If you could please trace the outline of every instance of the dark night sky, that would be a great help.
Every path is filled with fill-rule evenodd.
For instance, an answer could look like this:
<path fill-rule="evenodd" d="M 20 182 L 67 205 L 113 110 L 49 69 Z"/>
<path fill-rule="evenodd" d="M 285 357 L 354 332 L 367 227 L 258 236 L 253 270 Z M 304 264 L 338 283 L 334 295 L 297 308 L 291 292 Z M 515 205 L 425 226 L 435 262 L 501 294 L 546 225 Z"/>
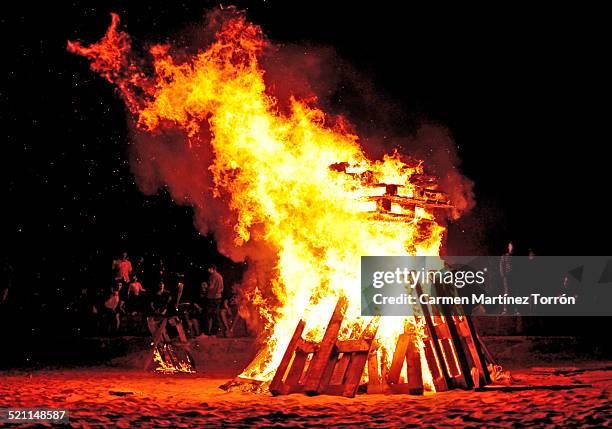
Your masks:
<path fill-rule="evenodd" d="M 477 242 L 487 251 L 500 252 L 507 237 L 516 238 L 520 250 L 532 245 L 542 254 L 609 254 L 609 171 L 607 166 L 609 139 L 609 52 L 610 28 L 600 10 L 475 9 L 471 10 L 398 9 L 399 2 L 336 2 L 337 7 L 311 2 L 237 2 L 273 41 L 333 46 L 340 57 L 369 79 L 378 92 L 400 107 L 397 119 L 423 117 L 448 126 L 457 143 L 464 173 L 476 183 L 477 209 L 463 221 L 451 227 L 450 249 L 460 249 L 463 241 Z M 3 252 L 25 274 L 42 284 L 74 280 L 79 267 L 93 266 L 107 269 L 109 253 L 127 247 L 133 254 L 146 250 L 164 253 L 182 252 L 206 257 L 213 254 L 214 242 L 194 231 L 189 208 L 175 206 L 165 194 L 146 197 L 135 187 L 127 162 L 128 137 L 124 107 L 109 84 L 89 70 L 87 61 L 65 52 L 67 39 L 78 39 L 89 43 L 100 39 L 110 21 L 109 12 L 116 11 L 135 41 L 164 40 L 188 25 L 200 22 L 205 8 L 215 2 L 110 2 L 42 7 L 23 3 L 2 20 L 5 77 L 1 97 L 4 140 L 2 161 L 4 217 L 2 224 Z"/>

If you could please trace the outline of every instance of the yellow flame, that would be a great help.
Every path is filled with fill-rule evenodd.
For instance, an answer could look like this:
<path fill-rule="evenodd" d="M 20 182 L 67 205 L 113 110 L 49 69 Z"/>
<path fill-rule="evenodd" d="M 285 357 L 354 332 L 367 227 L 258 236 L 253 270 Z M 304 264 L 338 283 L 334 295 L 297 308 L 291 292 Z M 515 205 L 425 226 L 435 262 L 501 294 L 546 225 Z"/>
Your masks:
<path fill-rule="evenodd" d="M 195 371 L 190 363 L 186 361 L 179 361 L 175 364 L 174 364 L 163 359 L 157 347 L 154 349 L 153 360 L 156 365 L 154 369 L 156 372 L 165 374 L 186 373 L 195 373 Z M 161 347 L 164 347 L 164 353 L 174 353 L 173 348 L 165 344 Z"/>

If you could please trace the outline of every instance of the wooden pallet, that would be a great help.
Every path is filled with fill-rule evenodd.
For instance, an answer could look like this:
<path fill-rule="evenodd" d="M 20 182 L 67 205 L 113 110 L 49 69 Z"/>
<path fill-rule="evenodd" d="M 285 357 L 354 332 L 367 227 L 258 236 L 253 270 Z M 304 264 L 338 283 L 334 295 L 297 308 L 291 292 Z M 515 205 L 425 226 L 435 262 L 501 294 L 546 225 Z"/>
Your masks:
<path fill-rule="evenodd" d="M 426 364 L 431 374 L 435 390 L 439 392 L 457 388 L 470 389 L 491 383 L 484 350 L 470 318 L 448 306 L 441 306 L 433 311 L 425 305 L 421 305 L 422 315 L 415 317 L 424 318 L 425 336 L 419 339 L 407 329 L 398 338 L 391 362 L 385 362 L 382 352 L 373 346 L 380 319 L 375 317 L 357 339 L 339 341 L 338 337 L 347 306 L 346 297 L 340 297 L 320 344 L 303 339 L 305 322 L 300 320 L 272 381 L 269 388 L 273 396 L 295 393 L 340 395 L 350 397 L 355 396 L 367 363 L 367 393 L 399 393 L 420 395 L 424 393 L 423 373 L 420 345 L 421 341 Z"/>
<path fill-rule="evenodd" d="M 341 297 L 338 301 L 322 340 L 318 343 L 305 340 L 302 336 L 306 323 L 301 319 L 290 341 L 269 388 L 273 396 L 301 392 L 311 395 L 325 394 L 352 397 L 356 394 L 378 326 L 378 318 L 374 319 L 364 330 L 358 339 L 346 340 L 339 340 L 338 336 L 347 307 L 347 301 L 346 297 Z"/>
<path fill-rule="evenodd" d="M 420 353 L 415 337 L 407 332 L 399 336 L 388 373 L 387 377 L 387 381 L 393 393 L 403 393 L 417 395 L 422 395 L 424 391 Z M 406 375 L 405 380 L 401 380 L 400 378 L 404 365 L 406 365 Z"/>
<path fill-rule="evenodd" d="M 178 316 L 166 317 L 151 317 L 147 317 L 147 325 L 153 337 L 150 354 L 144 365 L 144 371 L 148 370 L 155 359 L 154 358 L 156 351 L 161 346 L 165 344 L 172 344 L 185 350 L 185 355 L 189 355 L 189 344 L 181 321 Z M 172 326 L 176 330 L 178 341 L 173 341 L 167 331 L 168 325 Z"/>
<path fill-rule="evenodd" d="M 436 392 L 456 388 L 470 389 L 492 383 L 481 342 L 470 317 L 463 314 L 463 309 L 459 306 L 441 305 L 432 312 L 427 305 L 420 305 L 427 329 L 424 347 L 425 356 L 432 374 Z M 422 294 L 421 287 L 417 286 L 417 293 Z"/>

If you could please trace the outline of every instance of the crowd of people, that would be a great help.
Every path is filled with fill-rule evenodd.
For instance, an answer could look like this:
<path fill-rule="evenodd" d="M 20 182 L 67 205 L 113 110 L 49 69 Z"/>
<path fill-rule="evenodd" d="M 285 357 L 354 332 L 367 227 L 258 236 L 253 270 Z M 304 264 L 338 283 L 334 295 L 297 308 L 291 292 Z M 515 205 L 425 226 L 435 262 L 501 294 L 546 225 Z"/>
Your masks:
<path fill-rule="evenodd" d="M 110 286 L 105 290 L 99 291 L 90 299 L 83 297 L 82 302 L 88 303 L 88 309 L 82 313 L 89 320 L 91 329 L 102 335 L 146 333 L 147 319 L 153 317 L 157 318 L 178 316 L 182 322 L 187 335 L 193 337 L 201 335 L 227 337 L 246 335 L 246 328 L 238 313 L 237 296 L 237 285 L 226 285 L 222 276 L 215 265 L 209 265 L 207 275 L 203 275 L 199 287 L 193 284 L 186 288 L 184 272 L 168 272 L 163 261 L 153 264 L 146 264 L 144 257 L 138 258 L 136 263 L 132 263 L 126 251 L 112 261 L 112 278 Z M 82 293 L 89 294 L 85 288 Z"/>

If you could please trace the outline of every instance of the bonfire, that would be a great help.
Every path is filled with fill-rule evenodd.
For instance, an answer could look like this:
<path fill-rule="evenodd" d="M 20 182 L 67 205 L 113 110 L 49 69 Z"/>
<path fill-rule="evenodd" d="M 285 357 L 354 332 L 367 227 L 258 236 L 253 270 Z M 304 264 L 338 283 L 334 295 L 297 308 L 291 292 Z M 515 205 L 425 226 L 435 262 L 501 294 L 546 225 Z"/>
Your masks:
<path fill-rule="evenodd" d="M 90 45 L 69 41 L 68 50 L 91 60 L 91 68 L 114 85 L 126 106 L 138 138 L 148 137 L 172 151 L 193 154 L 190 166 L 196 192 L 174 195 L 177 201 L 194 206 L 197 216 L 211 208 L 226 208 L 224 217 L 213 222 L 195 222 L 206 232 L 212 229 L 220 243 L 220 250 L 233 257 L 241 255 L 251 263 L 243 287 L 244 312 L 256 312 L 262 349 L 239 377 L 266 385 L 272 381 L 298 330 L 303 346 L 323 347 L 325 336 L 340 310 L 334 348 L 343 342 L 360 338 L 371 330 L 366 356 L 376 356 L 378 377 L 388 369 L 397 372 L 398 379 L 408 380 L 411 367 L 407 361 L 393 369 L 392 362 L 400 344 L 413 351 L 425 390 L 436 390 L 435 379 L 442 371 L 452 378 L 452 363 L 465 378 L 470 377 L 457 361 L 457 343 L 445 351 L 439 347 L 428 356 L 428 349 L 436 345 L 435 326 L 460 326 L 466 318 L 450 314 L 428 326 L 424 317 L 362 317 L 360 310 L 360 256 L 365 255 L 440 255 L 446 231 L 443 220 L 454 208 L 446 193 L 439 191 L 435 177 L 427 175 L 425 163 L 394 150 L 380 159 L 369 158 L 357 134 L 344 117 L 324 113 L 313 96 L 305 98 L 291 97 L 285 107 L 267 88 L 261 57 L 270 44 L 258 26 L 248 22 L 242 14 L 231 9 L 213 19 L 216 31 L 213 41 L 194 54 L 166 44 L 153 44 L 138 55 L 115 13 L 103 39 Z M 368 381 L 368 370 L 359 373 L 358 382 Z M 137 154 L 136 163 L 157 162 L 146 158 Z M 257 253 L 266 254 L 265 264 Z"/>

